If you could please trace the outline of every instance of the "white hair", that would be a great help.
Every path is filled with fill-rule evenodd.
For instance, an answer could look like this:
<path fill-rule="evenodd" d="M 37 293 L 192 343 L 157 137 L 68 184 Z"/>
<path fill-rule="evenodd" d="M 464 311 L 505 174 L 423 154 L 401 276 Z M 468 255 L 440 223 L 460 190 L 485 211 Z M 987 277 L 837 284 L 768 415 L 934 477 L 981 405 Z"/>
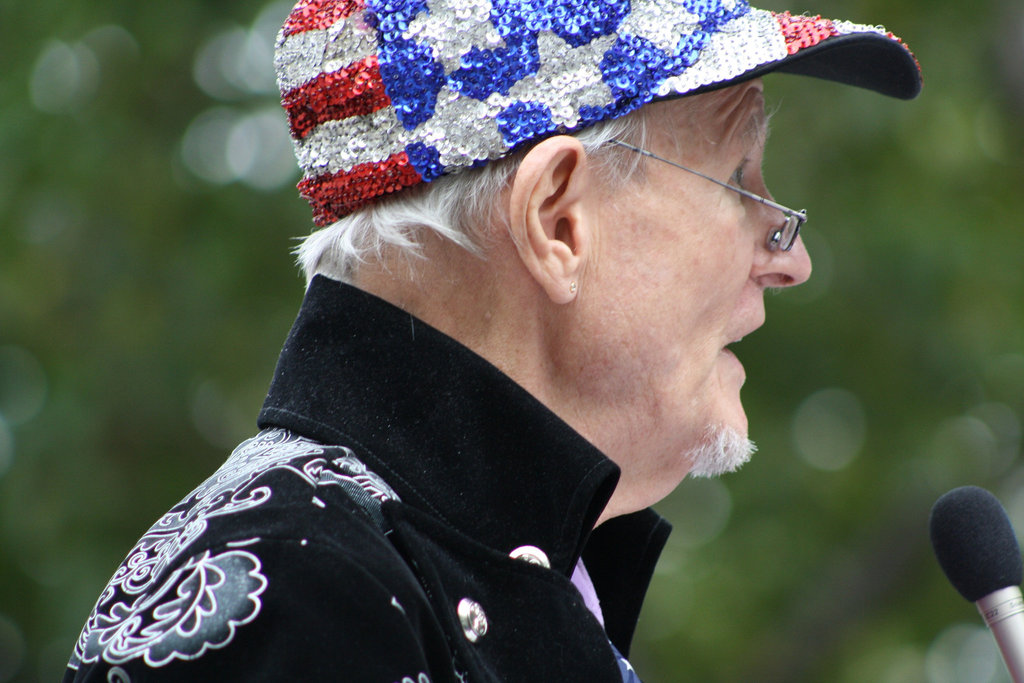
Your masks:
<path fill-rule="evenodd" d="M 419 257 L 424 231 L 430 230 L 479 256 L 491 236 L 485 232 L 496 217 L 497 199 L 513 178 L 522 159 L 529 152 L 529 147 L 479 168 L 448 175 L 381 199 L 307 236 L 295 251 L 298 263 L 309 282 L 318 273 L 338 280 L 351 282 L 360 264 L 381 258 L 386 249 L 395 248 L 408 257 Z M 608 142 L 616 138 L 643 145 L 646 132 L 644 109 L 619 118 L 601 122 L 574 135 L 604 175 L 606 181 L 621 182 L 633 176 L 641 166 L 641 157 Z M 499 211 L 498 220 L 506 221 Z"/>
<path fill-rule="evenodd" d="M 692 466 L 689 473 L 692 477 L 709 478 L 736 471 L 750 459 L 757 449 L 756 444 L 736 429 L 722 425 L 712 425 L 707 428 L 701 442 L 687 454 Z"/>

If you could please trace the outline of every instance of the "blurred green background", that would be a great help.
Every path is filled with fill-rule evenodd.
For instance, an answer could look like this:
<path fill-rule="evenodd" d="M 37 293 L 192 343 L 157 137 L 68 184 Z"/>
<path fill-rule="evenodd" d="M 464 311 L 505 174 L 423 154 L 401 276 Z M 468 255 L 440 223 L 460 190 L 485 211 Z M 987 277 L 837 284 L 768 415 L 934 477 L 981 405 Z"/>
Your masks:
<path fill-rule="evenodd" d="M 689 481 L 659 507 L 677 526 L 645 609 L 632 659 L 648 683 L 781 681 L 979 683 L 1007 680 L 977 613 L 949 587 L 930 554 L 926 524 L 930 504 L 946 489 L 968 483 L 993 489 L 1024 529 L 1024 469 L 1020 460 L 1024 389 L 1024 132 L 1024 8 L 1018 0 L 832 0 L 797 6 L 772 2 L 760 6 L 885 24 L 911 44 L 925 69 L 925 93 L 911 104 L 794 76 L 766 80 L 775 113 L 766 174 L 779 201 L 809 209 L 806 240 L 816 264 L 811 283 L 768 300 L 768 325 L 738 347 L 749 377 L 744 396 L 759 454 L 742 472 L 717 481 Z M 220 464 L 237 441 L 248 436 L 304 286 L 287 253 L 312 222 L 293 185 L 298 180 L 272 76 L 272 40 L 290 4 L 202 0 L 15 3 L 0 2 L 0 364 L 0 682 L 56 681 L 88 612 L 116 565 L 148 525 Z"/>

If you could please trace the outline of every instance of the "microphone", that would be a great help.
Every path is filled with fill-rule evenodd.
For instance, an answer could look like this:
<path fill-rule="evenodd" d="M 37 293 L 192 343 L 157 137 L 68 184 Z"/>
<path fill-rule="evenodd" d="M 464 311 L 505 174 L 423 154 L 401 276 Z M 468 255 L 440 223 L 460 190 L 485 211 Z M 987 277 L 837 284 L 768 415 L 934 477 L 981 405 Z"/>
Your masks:
<path fill-rule="evenodd" d="M 1014 683 L 1024 683 L 1024 601 L 1019 585 L 1022 580 L 1022 562 L 1019 545 L 1005 510 L 993 494 L 979 487 L 965 486 L 951 490 L 938 499 L 932 509 L 929 522 L 931 542 L 941 568 L 955 589 L 967 600 L 974 603 L 994 635 L 1005 663 Z"/>

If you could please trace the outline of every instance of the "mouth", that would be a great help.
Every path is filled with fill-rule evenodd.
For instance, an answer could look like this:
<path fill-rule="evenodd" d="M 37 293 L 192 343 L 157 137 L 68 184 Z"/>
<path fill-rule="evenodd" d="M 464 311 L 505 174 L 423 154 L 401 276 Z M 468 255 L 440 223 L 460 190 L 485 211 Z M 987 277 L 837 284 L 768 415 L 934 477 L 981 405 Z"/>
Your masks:
<path fill-rule="evenodd" d="M 722 350 L 731 354 L 736 355 L 732 347 L 742 342 L 746 335 L 741 335 L 726 344 L 722 349 Z"/>
<path fill-rule="evenodd" d="M 720 354 L 729 360 L 729 364 L 737 366 L 737 371 L 740 375 L 741 384 L 746 378 L 746 374 L 745 369 L 738 357 L 734 347 L 738 344 L 743 341 L 746 336 L 757 329 L 761 325 L 757 325 L 745 330 L 722 347 Z"/>
<path fill-rule="evenodd" d="M 763 312 L 757 319 L 752 321 L 747 325 L 736 330 L 734 338 L 725 344 L 723 350 L 733 353 L 731 347 L 736 345 L 743 341 L 746 337 L 759 329 L 765 322 Z"/>

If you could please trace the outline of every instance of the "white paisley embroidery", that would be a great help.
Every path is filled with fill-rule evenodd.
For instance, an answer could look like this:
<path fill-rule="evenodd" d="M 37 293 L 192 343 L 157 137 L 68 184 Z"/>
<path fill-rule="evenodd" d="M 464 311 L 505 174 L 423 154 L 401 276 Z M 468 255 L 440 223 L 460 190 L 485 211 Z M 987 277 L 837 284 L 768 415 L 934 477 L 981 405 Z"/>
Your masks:
<path fill-rule="evenodd" d="M 207 551 L 174 571 L 159 591 L 132 605 L 130 613 L 111 614 L 118 620 L 108 627 L 95 630 L 86 649 L 102 648 L 106 662 L 120 664 L 141 656 L 149 666 L 160 667 L 175 659 L 190 659 L 198 657 L 208 650 L 224 647 L 233 639 L 236 628 L 253 620 L 260 610 L 260 597 L 267 585 L 259 559 L 247 551 L 231 550 L 214 555 Z"/>
<path fill-rule="evenodd" d="M 107 678 L 108 683 L 131 683 L 130 677 L 124 669 L 115 666 L 110 669 Z"/>
<path fill-rule="evenodd" d="M 397 681 L 394 683 L 431 683 L 429 676 L 425 673 L 420 672 L 415 680 L 411 677 L 407 676 L 402 678 L 401 681 Z"/>
<path fill-rule="evenodd" d="M 382 502 L 399 499 L 397 495 L 389 485 L 377 474 L 367 469 L 364 463 L 350 453 L 335 459 L 331 463 L 339 471 L 323 470 L 324 461 L 320 460 L 312 461 L 304 468 L 308 475 L 317 480 L 319 485 L 334 484 L 343 484 L 349 481 L 356 483 L 372 497 Z"/>
<path fill-rule="evenodd" d="M 205 532 L 210 518 L 232 514 L 258 506 L 270 498 L 270 489 L 265 486 L 250 487 L 253 480 L 271 469 L 286 468 L 313 484 L 304 471 L 288 467 L 288 461 L 323 453 L 325 447 L 281 429 L 265 431 L 238 446 L 224 465 L 213 476 L 198 487 L 182 502 L 162 517 L 140 540 L 110 581 L 100 603 L 106 602 L 118 588 L 131 596 L 147 591 L 168 566 Z"/>
<path fill-rule="evenodd" d="M 191 659 L 230 643 L 237 628 L 257 618 L 261 605 L 260 597 L 268 585 L 257 555 L 237 547 L 257 543 L 258 537 L 229 544 L 230 550 L 216 554 L 206 551 L 165 576 L 168 569 L 204 534 L 211 518 L 233 514 L 260 506 L 273 495 L 269 486 L 253 484 L 257 478 L 272 470 L 286 469 L 313 486 L 353 482 L 379 501 L 398 496 L 345 447 L 328 447 L 282 429 L 268 429 L 240 445 L 217 472 L 159 520 L 135 545 L 100 597 L 78 641 L 69 667 L 102 659 L 113 665 L 142 657 L 149 666 L 163 666 L 176 658 Z M 316 458 L 329 450 L 345 454 L 331 463 L 338 471 L 328 469 L 327 458 Z M 118 675 L 128 675 L 118 668 Z"/>

